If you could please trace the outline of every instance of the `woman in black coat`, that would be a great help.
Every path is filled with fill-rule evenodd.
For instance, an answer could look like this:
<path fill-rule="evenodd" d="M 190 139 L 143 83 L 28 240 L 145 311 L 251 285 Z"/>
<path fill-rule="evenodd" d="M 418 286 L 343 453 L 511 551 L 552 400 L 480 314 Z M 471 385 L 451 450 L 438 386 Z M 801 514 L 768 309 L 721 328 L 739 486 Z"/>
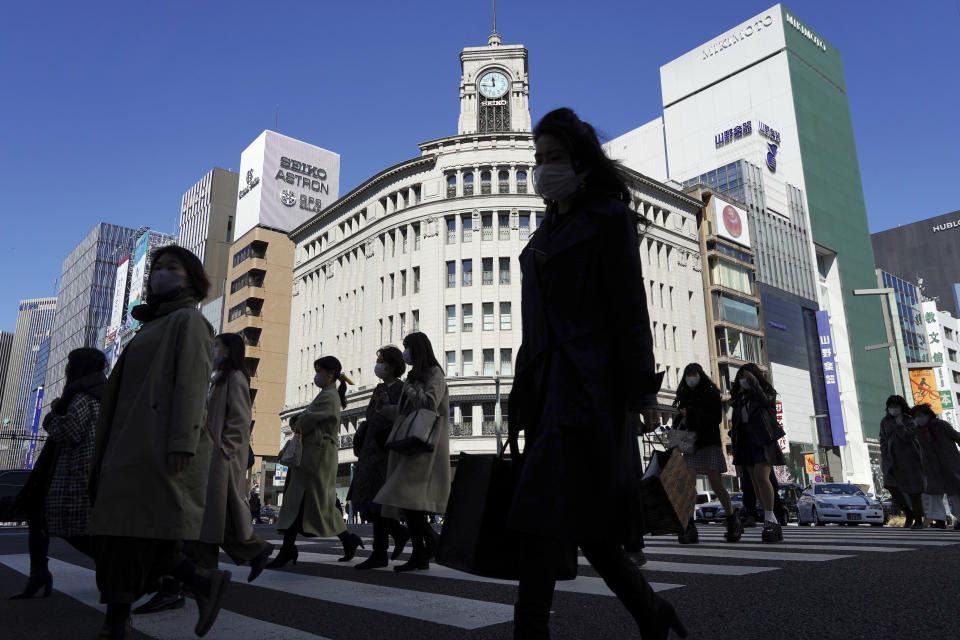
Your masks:
<path fill-rule="evenodd" d="M 403 385 L 400 379 L 406 368 L 401 351 L 396 346 L 385 346 L 378 351 L 374 374 L 382 381 L 374 389 L 366 411 L 366 419 L 355 436 L 353 444 L 354 452 L 358 458 L 351 487 L 351 500 L 362 520 L 373 522 L 373 554 L 354 568 L 362 570 L 385 567 L 389 565 L 387 557 L 388 536 L 393 536 L 395 543 L 392 559 L 399 558 L 409 538 L 409 532 L 396 519 L 384 517 L 381 513 L 380 505 L 374 502 L 374 498 L 386 481 L 389 451 L 385 446 L 386 440 L 392 428 L 400 400 Z"/>
<path fill-rule="evenodd" d="M 946 519 L 941 500 L 944 494 L 950 499 L 955 520 L 954 528 L 960 529 L 960 461 L 960 434 L 947 422 L 938 418 L 928 403 L 913 406 L 912 415 L 917 426 L 918 438 L 923 454 L 924 474 L 927 480 L 925 494 L 929 494 L 934 509 L 926 509 L 928 517 L 934 518 L 934 522 L 931 526 L 935 528 L 946 528 Z M 931 478 L 934 472 L 937 476 L 936 481 Z"/>
<path fill-rule="evenodd" d="M 747 469 L 758 498 L 764 510 L 764 526 L 762 532 L 762 541 L 771 543 L 783 540 L 782 529 L 775 515 L 775 491 L 770 479 L 772 467 L 784 465 L 785 459 L 777 441 L 785 434 L 775 417 L 776 392 L 755 363 L 748 363 L 738 370 L 731 391 L 733 404 L 732 425 L 732 436 L 734 448 L 734 465 Z"/>
<path fill-rule="evenodd" d="M 525 432 L 525 450 L 509 523 L 522 537 L 522 557 L 514 636 L 525 640 L 549 638 L 549 613 L 558 569 L 578 547 L 634 617 L 645 640 L 667 637 L 671 628 L 686 635 L 671 604 L 654 594 L 641 573 L 624 551 L 624 545 L 635 541 L 637 527 L 635 450 L 641 411 L 650 424 L 655 420 L 658 385 L 638 247 L 637 216 L 627 205 L 631 197 L 617 166 L 605 156 L 593 128 L 568 109 L 558 109 L 544 116 L 534 131 L 537 191 L 548 203 L 545 220 L 520 255 L 522 278 L 522 336 L 510 405 L 510 422 Z M 597 512 L 610 515 L 602 523 L 594 517 Z"/>
<path fill-rule="evenodd" d="M 722 449 L 720 427 L 723 409 L 720 391 L 703 369 L 699 363 L 690 363 L 685 368 L 683 377 L 678 386 L 674 404 L 681 414 L 678 429 L 695 434 L 692 445 L 693 451 L 683 453 L 688 467 L 698 474 L 706 475 L 712 488 L 726 512 L 726 541 L 737 542 L 743 536 L 739 515 L 734 512 L 729 494 L 723 484 L 721 475 L 727 468 L 727 462 Z M 695 525 L 692 519 L 687 528 L 695 533 L 692 537 L 687 531 L 681 534 L 681 543 L 696 541 Z"/>
<path fill-rule="evenodd" d="M 922 529 L 925 516 L 922 497 L 925 487 L 925 481 L 921 448 L 917 438 L 917 427 L 906 400 L 900 395 L 891 395 L 886 402 L 886 412 L 881 422 L 879 438 L 881 451 L 881 467 L 884 485 L 890 492 L 893 499 L 907 517 L 903 528 Z"/>

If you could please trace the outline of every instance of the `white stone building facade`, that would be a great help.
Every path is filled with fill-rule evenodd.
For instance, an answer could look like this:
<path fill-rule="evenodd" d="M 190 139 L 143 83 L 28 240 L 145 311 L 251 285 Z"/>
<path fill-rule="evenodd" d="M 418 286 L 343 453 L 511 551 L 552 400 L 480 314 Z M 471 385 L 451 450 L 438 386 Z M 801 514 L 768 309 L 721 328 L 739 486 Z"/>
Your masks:
<path fill-rule="evenodd" d="M 514 359 L 521 342 L 519 254 L 543 219 L 545 204 L 533 191 L 534 148 L 528 104 L 527 51 L 521 46 L 501 46 L 496 35 L 487 47 L 466 48 L 461 54 L 461 110 L 458 135 L 419 144 L 421 155 L 376 174 L 289 234 L 296 244 L 287 388 L 283 421 L 304 408 L 315 397 L 313 362 L 323 355 L 336 355 L 357 386 L 350 388 L 341 439 L 341 464 L 355 460 L 349 445 L 375 385 L 374 367 L 377 349 L 386 344 L 400 345 L 405 334 L 420 330 L 430 337 L 438 361 L 446 368 L 451 402 L 451 452 L 495 452 L 496 398 L 499 385 L 503 427 L 506 431 L 506 399 L 512 380 Z M 701 203 L 666 185 L 630 171 L 635 208 L 651 223 L 641 240 L 641 253 L 658 369 L 667 371 L 659 403 L 668 407 L 685 364 L 708 360 L 697 224 Z"/>

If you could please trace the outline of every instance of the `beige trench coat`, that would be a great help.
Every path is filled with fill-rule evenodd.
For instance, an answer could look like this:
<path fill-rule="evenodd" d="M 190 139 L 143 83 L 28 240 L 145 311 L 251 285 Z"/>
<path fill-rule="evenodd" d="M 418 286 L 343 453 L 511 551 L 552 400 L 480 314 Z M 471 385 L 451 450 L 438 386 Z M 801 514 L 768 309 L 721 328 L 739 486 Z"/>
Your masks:
<path fill-rule="evenodd" d="M 383 515 L 387 517 L 400 517 L 400 510 L 420 511 L 439 514 L 445 511 L 450 491 L 451 475 L 449 456 L 449 396 L 442 368 L 434 367 L 426 384 L 405 384 L 401 394 L 401 407 L 394 424 L 394 429 L 405 415 L 416 409 L 425 408 L 437 411 L 441 420 L 439 438 L 434 451 L 410 455 L 390 451 L 386 482 L 373 501 L 383 506 Z"/>
<path fill-rule="evenodd" d="M 202 542 L 218 544 L 223 542 L 226 517 L 231 517 L 237 540 L 248 540 L 254 535 L 246 489 L 247 463 L 251 432 L 252 410 L 248 380 L 239 370 L 225 375 L 218 373 L 211 387 L 208 399 L 207 428 L 217 446 L 213 448 L 209 474 L 204 517 L 200 538 Z"/>
<path fill-rule="evenodd" d="M 213 356 L 213 330 L 196 308 L 197 300 L 184 298 L 159 305 L 155 318 L 145 323 L 125 350 L 110 376 L 100 412 L 91 469 L 91 489 L 96 492 L 88 531 L 93 535 L 178 540 L 195 540 L 199 537 L 203 515 L 212 442 L 205 427 L 205 409 Z M 167 472 L 166 459 L 168 453 L 188 453 L 193 457 L 185 471 L 172 475 Z"/>
<path fill-rule="evenodd" d="M 301 503 L 305 506 L 301 533 L 307 536 L 332 537 L 344 532 L 346 528 L 342 514 L 336 506 L 336 481 L 337 477 L 341 407 L 340 396 L 334 383 L 324 388 L 300 416 L 297 425 L 302 434 L 303 452 L 300 466 L 289 468 L 290 482 L 283 496 L 282 508 L 276 527 L 282 531 L 294 526 Z"/>

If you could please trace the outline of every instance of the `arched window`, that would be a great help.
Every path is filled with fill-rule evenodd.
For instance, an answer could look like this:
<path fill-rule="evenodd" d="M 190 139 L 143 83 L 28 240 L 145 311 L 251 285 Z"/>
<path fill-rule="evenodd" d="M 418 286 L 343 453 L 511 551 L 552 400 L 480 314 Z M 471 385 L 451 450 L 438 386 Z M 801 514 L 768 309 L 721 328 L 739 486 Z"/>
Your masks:
<path fill-rule="evenodd" d="M 463 196 L 473 196 L 474 178 L 473 173 L 466 173 L 463 177 Z"/>
<path fill-rule="evenodd" d="M 487 195 L 491 193 L 491 171 L 483 171 L 481 174 L 481 194 Z"/>
<path fill-rule="evenodd" d="M 456 175 L 449 175 L 447 178 L 447 197 L 450 198 L 456 197 Z"/>
<path fill-rule="evenodd" d="M 517 171 L 517 189 L 518 193 L 527 193 L 527 175 L 526 171 Z"/>
<path fill-rule="evenodd" d="M 509 193 L 509 171 L 503 170 L 498 171 L 498 193 Z"/>

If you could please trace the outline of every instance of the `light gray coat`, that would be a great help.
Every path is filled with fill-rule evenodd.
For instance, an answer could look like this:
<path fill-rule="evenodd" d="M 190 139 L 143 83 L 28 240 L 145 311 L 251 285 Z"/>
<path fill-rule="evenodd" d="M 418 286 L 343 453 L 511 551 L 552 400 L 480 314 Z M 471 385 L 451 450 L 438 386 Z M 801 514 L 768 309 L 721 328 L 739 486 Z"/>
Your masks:
<path fill-rule="evenodd" d="M 216 445 L 212 451 L 205 509 L 200 541 L 218 544 L 223 541 L 226 517 L 230 515 L 238 540 L 248 540 L 254 535 L 246 489 L 247 462 L 251 430 L 252 412 L 248 380 L 240 371 L 233 371 L 228 374 L 218 373 L 210 389 L 206 427 Z"/>
<path fill-rule="evenodd" d="M 403 418 L 414 410 L 424 408 L 436 411 L 440 419 L 438 442 L 433 451 L 409 455 L 390 451 L 386 482 L 373 501 L 383 506 L 383 515 L 387 517 L 400 517 L 400 510 L 420 511 L 430 513 L 444 513 L 450 492 L 451 474 L 449 458 L 449 397 L 443 369 L 434 366 L 426 383 L 404 383 L 399 411 L 394 423 L 394 429 Z"/>

